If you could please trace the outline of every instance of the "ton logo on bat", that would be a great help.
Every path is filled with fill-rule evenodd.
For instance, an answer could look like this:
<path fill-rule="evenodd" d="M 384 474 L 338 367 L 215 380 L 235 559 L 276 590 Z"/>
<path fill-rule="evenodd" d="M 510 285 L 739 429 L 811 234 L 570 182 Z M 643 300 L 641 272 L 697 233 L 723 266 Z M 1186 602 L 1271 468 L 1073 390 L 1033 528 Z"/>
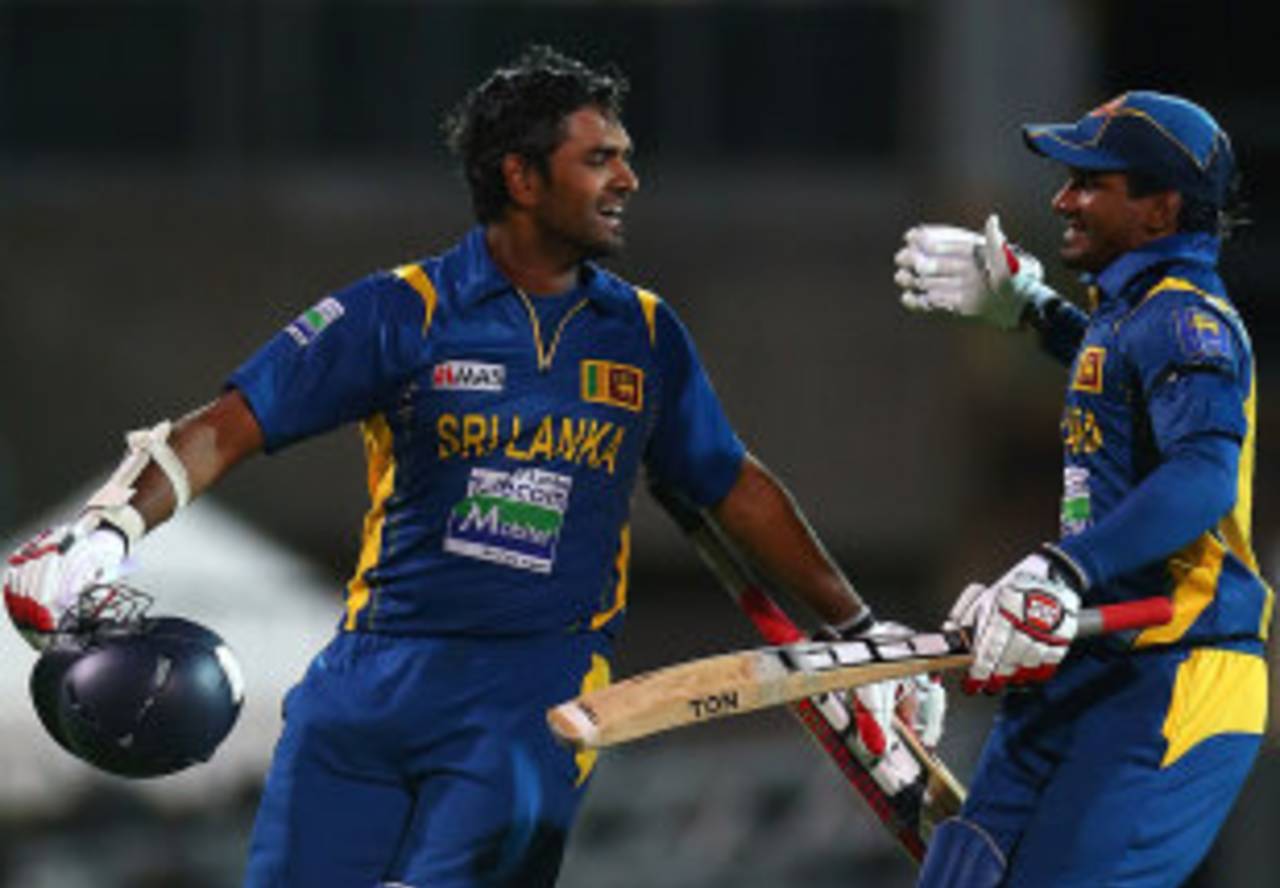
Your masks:
<path fill-rule="evenodd" d="M 739 699 L 737 691 L 726 691 L 691 700 L 689 704 L 693 711 L 695 718 L 702 718 L 711 717 L 739 709 Z"/>

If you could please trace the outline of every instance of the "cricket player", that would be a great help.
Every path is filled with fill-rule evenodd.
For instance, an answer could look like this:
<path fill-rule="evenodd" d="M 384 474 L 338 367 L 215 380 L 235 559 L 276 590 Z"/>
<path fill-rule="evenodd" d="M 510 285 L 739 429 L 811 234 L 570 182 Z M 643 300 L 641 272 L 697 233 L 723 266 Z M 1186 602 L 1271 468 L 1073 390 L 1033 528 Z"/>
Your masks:
<path fill-rule="evenodd" d="M 1043 545 L 991 584 L 972 585 L 959 597 L 950 619 L 976 632 L 975 661 L 965 680 L 969 691 L 1011 688 L 982 755 L 963 814 L 937 829 L 919 881 L 924 886 L 1175 886 L 1185 881 L 1211 846 L 1253 763 L 1264 727 L 1267 694 L 1263 647 L 1274 601 L 1249 542 L 1257 386 L 1250 336 L 1217 271 L 1221 240 L 1230 230 L 1237 174 L 1230 139 L 1205 109 L 1180 97 L 1132 90 L 1070 123 L 1023 127 L 1028 148 L 1066 167 L 1066 181 L 1051 202 L 1065 224 L 1059 256 L 1086 284 L 1087 311 L 1070 304 L 1042 282 L 1039 262 L 1008 244 L 994 215 L 981 233 L 930 224 L 910 229 L 896 260 L 903 304 L 914 311 L 950 313 L 1008 329 L 1032 328 L 1047 351 L 1070 369 L 1060 429 L 1064 452 L 1060 540 Z M 1176 615 L 1170 624 L 1118 639 L 1071 646 L 1079 607 L 1156 595 L 1170 595 Z"/>
<path fill-rule="evenodd" d="M 479 224 L 446 252 L 369 276 L 318 301 L 233 372 L 221 397 L 177 422 L 132 434 L 125 462 L 73 523 L 41 535 L 13 557 L 5 583 L 6 605 L 20 631 L 43 646 L 87 583 L 112 576 L 144 535 L 248 456 L 357 422 L 365 444 L 370 505 L 337 633 L 285 700 L 285 721 L 253 831 L 245 884 L 254 888 L 545 886 L 555 882 L 568 830 L 595 761 L 556 745 L 545 721 L 545 709 L 609 681 L 609 658 L 628 605 L 629 505 L 640 469 L 705 508 L 762 567 L 832 627 L 854 636 L 883 630 L 812 532 L 788 493 L 735 436 L 682 323 L 666 302 L 595 264 L 623 247 L 625 209 L 639 186 L 621 114 L 626 81 L 540 46 L 495 72 L 467 96 L 447 124 L 451 144 L 461 161 Z M 904 682 L 860 693 L 885 731 L 898 695 L 918 687 Z"/>

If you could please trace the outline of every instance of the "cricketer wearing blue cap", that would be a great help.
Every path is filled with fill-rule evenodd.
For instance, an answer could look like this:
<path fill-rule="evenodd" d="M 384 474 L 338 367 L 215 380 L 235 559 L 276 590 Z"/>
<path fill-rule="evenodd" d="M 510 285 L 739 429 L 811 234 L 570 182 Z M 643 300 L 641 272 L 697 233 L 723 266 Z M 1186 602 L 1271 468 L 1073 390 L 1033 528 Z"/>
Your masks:
<path fill-rule="evenodd" d="M 1230 139 L 1207 111 L 1183 97 L 1133 90 L 1100 106 L 1075 123 L 1025 126 L 1022 135 L 1031 150 L 1066 166 L 1068 178 L 1051 203 L 1066 225 L 1059 256 L 1086 283 L 1088 312 L 1068 303 L 1041 281 L 1039 262 L 1007 242 L 994 215 L 980 233 L 942 226 L 918 226 L 907 233 L 895 276 L 908 309 L 973 317 L 1006 329 L 1033 327 L 1047 351 L 1069 367 L 1061 430 L 1064 458 L 1060 539 L 1039 548 L 992 584 L 973 584 L 960 596 L 950 618 L 977 634 L 967 689 L 995 692 L 1011 685 L 981 758 L 963 814 L 937 830 L 922 872 L 922 886 L 1174 886 L 1182 883 L 1208 851 L 1255 759 L 1266 717 L 1267 679 L 1262 650 L 1274 600 L 1250 545 L 1256 411 L 1255 368 L 1249 334 L 1217 271 L 1220 242 L 1229 230 L 1237 174 Z M 1136 599 L 1158 594 L 1172 598 L 1173 622 L 1120 638 L 1069 647 L 1079 606 Z"/>

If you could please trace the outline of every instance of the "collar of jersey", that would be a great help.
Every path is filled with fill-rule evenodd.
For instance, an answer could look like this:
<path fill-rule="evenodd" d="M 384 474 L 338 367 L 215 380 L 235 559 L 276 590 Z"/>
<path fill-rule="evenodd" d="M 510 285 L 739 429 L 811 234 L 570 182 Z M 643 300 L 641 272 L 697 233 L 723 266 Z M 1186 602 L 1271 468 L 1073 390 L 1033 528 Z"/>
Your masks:
<path fill-rule="evenodd" d="M 500 270 L 490 255 L 483 225 L 472 228 L 457 247 L 465 260 L 461 265 L 461 272 L 456 282 L 458 302 L 465 309 L 494 296 L 514 293 L 518 290 Z M 622 304 L 617 279 L 592 262 L 582 262 L 578 290 L 596 307 L 616 312 Z"/>
<path fill-rule="evenodd" d="M 1101 303 L 1127 297 L 1140 298 L 1142 294 L 1127 294 L 1126 290 L 1131 282 L 1156 266 L 1176 261 L 1211 267 L 1217 264 L 1220 245 L 1218 238 L 1210 234 L 1197 232 L 1175 234 L 1152 241 L 1135 250 L 1124 253 L 1097 275 L 1085 275 L 1081 278 L 1085 284 L 1097 287 L 1102 292 Z"/>

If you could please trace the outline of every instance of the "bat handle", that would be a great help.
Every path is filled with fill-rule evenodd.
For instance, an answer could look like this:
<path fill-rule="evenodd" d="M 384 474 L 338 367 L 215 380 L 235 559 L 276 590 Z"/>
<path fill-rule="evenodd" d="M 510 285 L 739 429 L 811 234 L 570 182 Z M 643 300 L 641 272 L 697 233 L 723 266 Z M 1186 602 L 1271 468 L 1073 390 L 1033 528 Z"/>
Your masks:
<path fill-rule="evenodd" d="M 1173 620 L 1173 607 L 1170 599 L 1163 596 L 1154 597 L 1084 609 L 1079 612 L 1077 636 L 1087 637 L 1166 624 Z"/>

